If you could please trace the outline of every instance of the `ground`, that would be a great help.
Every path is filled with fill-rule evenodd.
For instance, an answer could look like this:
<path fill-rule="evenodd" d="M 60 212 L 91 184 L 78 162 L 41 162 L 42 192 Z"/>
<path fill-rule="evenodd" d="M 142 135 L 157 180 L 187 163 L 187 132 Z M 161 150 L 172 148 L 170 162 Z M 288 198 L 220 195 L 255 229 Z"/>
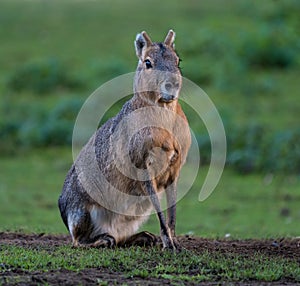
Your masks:
<path fill-rule="evenodd" d="M 119 272 L 111 271 L 106 267 L 88 268 L 78 271 L 60 270 L 38 271 L 28 271 L 20 269 L 13 269 L 5 270 L 5 264 L 0 262 L 0 285 L 84 285 L 168 285 L 172 284 L 169 279 L 159 278 L 126 277 L 123 273 Z M 197 254 L 200 254 L 206 251 L 213 254 L 219 253 L 231 255 L 236 254 L 246 257 L 251 260 L 251 257 L 259 253 L 271 258 L 276 257 L 280 257 L 300 263 L 300 239 L 284 239 L 274 240 L 270 239 L 260 240 L 250 239 L 246 240 L 218 239 L 208 239 L 186 236 L 181 236 L 177 239 L 184 248 Z M 32 234 L 0 232 L 0 249 L 4 246 L 17 246 L 26 248 L 37 249 L 45 248 L 50 249 L 54 249 L 71 243 L 69 235 Z M 272 285 L 269 282 L 248 281 L 246 282 L 235 282 L 230 285 Z M 296 281 L 286 277 L 280 281 L 272 282 L 273 285 L 295 285 Z M 199 285 L 219 285 L 224 283 L 220 282 L 210 282 L 205 281 Z M 188 284 L 194 285 L 192 281 Z M 228 285 L 228 281 L 224 284 Z"/>

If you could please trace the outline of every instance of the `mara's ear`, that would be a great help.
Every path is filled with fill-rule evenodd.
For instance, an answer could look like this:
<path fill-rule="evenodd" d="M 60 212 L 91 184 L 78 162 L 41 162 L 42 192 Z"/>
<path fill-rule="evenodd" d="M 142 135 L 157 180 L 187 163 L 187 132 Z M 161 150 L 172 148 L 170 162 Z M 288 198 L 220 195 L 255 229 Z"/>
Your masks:
<path fill-rule="evenodd" d="M 175 35 L 176 35 L 174 31 L 173 30 L 169 30 L 169 31 L 164 41 L 164 44 L 168 46 L 169 46 L 174 49 L 175 47 L 174 40 L 175 42 Z"/>
<path fill-rule="evenodd" d="M 152 42 L 150 38 L 146 32 L 144 31 L 139 34 L 137 34 L 135 42 L 134 41 L 135 46 L 136 54 L 139 59 L 140 57 L 141 59 L 143 50 L 152 45 Z"/>

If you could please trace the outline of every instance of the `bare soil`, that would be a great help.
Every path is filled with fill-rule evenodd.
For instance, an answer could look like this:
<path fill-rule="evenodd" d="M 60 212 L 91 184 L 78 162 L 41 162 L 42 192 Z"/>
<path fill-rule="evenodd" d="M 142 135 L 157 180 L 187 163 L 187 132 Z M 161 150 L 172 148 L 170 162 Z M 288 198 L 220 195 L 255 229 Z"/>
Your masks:
<path fill-rule="evenodd" d="M 64 270 L 52 270 L 47 272 L 37 271 L 31 272 L 18 269 L 0 273 L 0 285 L 97 285 L 101 285 L 100 281 L 107 281 L 109 285 L 120 285 L 124 284 L 129 285 L 171 285 L 170 281 L 166 279 L 149 278 L 145 279 L 139 278 L 127 278 L 121 273 L 111 272 L 106 268 L 91 268 L 76 272 Z M 186 236 L 181 236 L 177 238 L 184 248 L 200 254 L 207 250 L 212 253 L 239 254 L 251 259 L 251 256 L 260 253 L 272 257 L 281 257 L 297 261 L 300 265 L 300 239 L 293 239 L 287 238 L 275 240 L 270 239 L 262 240 L 249 239 L 247 240 L 215 239 L 208 239 Z M 26 247 L 41 248 L 39 247 L 51 248 L 72 243 L 70 237 L 66 235 L 30 234 L 16 233 L 0 232 L 0 246 L 6 244 Z M 224 285 L 295 285 L 293 281 L 284 280 L 273 283 L 252 281 L 246 282 L 224 283 Z M 206 282 L 199 285 L 223 285 L 223 283 L 217 282 Z M 18 277 L 18 282 L 13 278 Z"/>

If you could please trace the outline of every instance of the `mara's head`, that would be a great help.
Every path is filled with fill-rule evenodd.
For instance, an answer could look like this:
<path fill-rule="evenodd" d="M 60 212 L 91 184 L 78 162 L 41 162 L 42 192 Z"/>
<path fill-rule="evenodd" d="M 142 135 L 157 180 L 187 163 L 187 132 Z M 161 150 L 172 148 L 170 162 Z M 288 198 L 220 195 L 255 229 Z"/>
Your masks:
<path fill-rule="evenodd" d="M 158 103 L 168 104 L 177 101 L 182 82 L 179 64 L 179 58 L 174 49 L 175 32 L 170 29 L 164 41 L 159 43 L 153 42 L 145 31 L 142 32 L 136 36 L 135 44 L 136 54 L 139 60 L 134 83 L 134 91 L 139 94 L 147 101 L 153 103 Z"/>

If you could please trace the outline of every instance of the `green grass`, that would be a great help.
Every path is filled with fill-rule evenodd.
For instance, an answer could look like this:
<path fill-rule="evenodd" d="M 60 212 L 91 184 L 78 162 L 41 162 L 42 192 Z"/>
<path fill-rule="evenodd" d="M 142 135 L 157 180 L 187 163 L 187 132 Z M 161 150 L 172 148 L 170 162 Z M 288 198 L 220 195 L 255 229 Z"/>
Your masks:
<path fill-rule="evenodd" d="M 175 255 L 167 251 L 163 252 L 159 249 L 154 248 L 146 251 L 141 248 L 117 249 L 112 250 L 106 249 L 101 250 L 97 249 L 74 249 L 68 246 L 58 247 L 52 250 L 46 249 L 35 249 L 13 246 L 1 246 L 0 251 L 0 260 L 2 267 L 2 272 L 16 269 L 30 271 L 47 271 L 65 269 L 73 271 L 79 271 L 88 268 L 97 268 L 106 269 L 111 272 L 120 273 L 128 278 L 133 277 L 140 277 L 146 279 L 151 277 L 168 279 L 174 283 L 192 282 L 197 283 L 204 281 L 247 281 L 251 280 L 266 281 L 277 281 L 281 279 L 288 279 L 296 281 L 300 281 L 300 270 L 297 262 L 278 257 L 267 257 L 259 253 L 256 254 L 250 259 L 237 254 L 225 253 L 217 253 L 212 254 L 205 251 L 201 254 L 197 254 L 187 251 L 183 251 Z"/>
<path fill-rule="evenodd" d="M 72 160 L 70 149 L 49 149 L 47 150 L 36 150 L 33 152 L 20 155 L 18 159 L 9 157 L 1 158 L 1 172 L 0 195 L 3 206 L 1 210 L 0 220 L 1 230 L 5 229 L 31 231 L 39 231 L 61 232 L 64 230 L 63 225 L 55 223 L 59 218 L 59 214 L 57 204 L 58 196 L 63 184 L 65 173 L 71 164 Z"/>

